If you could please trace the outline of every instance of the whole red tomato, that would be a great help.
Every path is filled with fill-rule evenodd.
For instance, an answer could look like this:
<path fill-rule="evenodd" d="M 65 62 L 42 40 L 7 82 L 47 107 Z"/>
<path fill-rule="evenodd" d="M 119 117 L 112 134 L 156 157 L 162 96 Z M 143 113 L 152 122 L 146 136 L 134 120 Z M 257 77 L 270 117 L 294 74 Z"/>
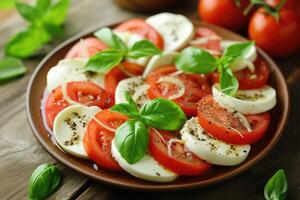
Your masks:
<path fill-rule="evenodd" d="M 300 11 L 300 0 L 287 0 L 283 7 L 283 9 L 294 9 L 298 11 L 299 13 Z M 281 0 L 266 0 L 266 2 L 270 5 L 274 7 L 278 5 L 279 4 Z"/>
<path fill-rule="evenodd" d="M 257 44 L 273 57 L 283 57 L 288 55 L 296 51 L 300 46 L 300 36 L 299 38 L 300 30 L 300 15 L 295 10 L 283 9 L 279 12 L 279 21 L 276 21 L 275 17 L 266 12 L 263 8 L 261 8 L 255 12 L 250 21 L 249 28 L 249 37 L 253 40 L 255 40 Z"/>
<path fill-rule="evenodd" d="M 234 30 L 239 30 L 247 26 L 247 25 L 249 21 L 249 16 L 244 16 L 243 12 L 249 3 L 249 1 L 247 0 L 241 0 L 240 2 L 240 6 L 237 6 L 236 1 L 232 0 L 200 0 L 198 6 L 198 11 L 200 16 L 203 21 L 205 21 L 225 27 Z"/>

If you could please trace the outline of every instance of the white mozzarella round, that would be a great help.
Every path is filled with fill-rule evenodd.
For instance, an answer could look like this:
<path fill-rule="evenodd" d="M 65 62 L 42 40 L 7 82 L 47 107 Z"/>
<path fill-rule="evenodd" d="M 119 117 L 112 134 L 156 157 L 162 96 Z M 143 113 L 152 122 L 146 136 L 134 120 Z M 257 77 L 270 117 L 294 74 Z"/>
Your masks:
<path fill-rule="evenodd" d="M 229 107 L 234 109 L 242 113 L 243 114 L 257 114 L 268 111 L 269 110 L 273 108 L 276 104 L 276 90 L 271 87 L 267 85 L 263 87 L 258 89 L 248 90 L 238 90 L 235 97 L 227 95 L 221 92 L 219 84 L 215 84 L 212 89 L 213 96 L 216 101 L 221 105 L 225 107 Z"/>
<path fill-rule="evenodd" d="M 213 138 L 211 135 L 207 134 L 199 124 L 197 118 L 193 117 L 185 123 L 184 127 L 180 130 L 181 137 L 187 147 L 196 155 L 202 159 L 212 164 L 224 166 L 234 166 L 239 164 L 243 162 L 247 157 L 250 151 L 250 145 L 239 145 L 229 144 L 217 139 Z"/>
<path fill-rule="evenodd" d="M 142 40 L 144 40 L 144 38 L 137 34 L 134 34 L 127 31 L 125 32 L 117 32 L 116 30 L 115 34 L 120 37 L 123 42 L 129 47 L 131 47 L 135 44 L 134 43 L 138 42 Z M 138 64 L 142 66 L 145 66 L 147 63 L 149 59 L 149 57 L 141 57 L 143 58 L 133 59 L 127 58 L 126 60 L 130 62 Z"/>
<path fill-rule="evenodd" d="M 157 68 L 167 65 L 174 64 L 175 57 L 179 54 L 176 52 L 163 52 L 162 54 L 153 56 L 149 61 L 144 71 L 142 76 L 145 78 L 154 70 Z"/>
<path fill-rule="evenodd" d="M 131 78 L 125 79 L 119 82 L 116 89 L 115 96 L 115 102 L 116 104 L 121 103 L 127 103 L 126 98 L 125 100 L 124 94 L 125 92 L 129 92 L 133 99 L 136 103 L 138 107 L 142 107 L 145 103 L 149 101 L 147 97 L 146 93 L 149 87 L 149 85 L 140 77 L 133 77 Z"/>
<path fill-rule="evenodd" d="M 104 87 L 104 74 L 89 72 L 84 71 L 84 67 L 87 62 L 87 59 L 64 59 L 66 60 L 61 60 L 58 64 L 50 69 L 47 74 L 47 89 L 49 92 L 56 88 L 58 86 L 71 81 L 91 81 L 98 85 L 102 87 Z"/>
<path fill-rule="evenodd" d="M 253 63 L 257 58 L 257 51 L 255 46 L 253 46 L 250 50 L 248 54 L 246 56 L 246 61 L 250 61 L 248 62 Z M 240 63 L 236 63 L 233 67 L 233 71 L 238 71 L 246 68 L 250 65 L 245 62 L 238 62 Z M 238 41 L 224 40 L 222 40 L 221 43 L 221 48 L 224 50 L 228 47 L 233 44 L 235 44 L 239 43 Z"/>
<path fill-rule="evenodd" d="M 148 154 L 145 155 L 141 160 L 134 164 L 130 164 L 122 157 L 114 143 L 114 139 L 112 142 L 111 149 L 112 155 L 114 158 L 123 169 L 130 174 L 138 178 L 140 178 L 144 180 L 155 182 L 170 182 L 176 179 L 178 175 L 165 168 L 158 163 L 153 157 Z"/>
<path fill-rule="evenodd" d="M 83 146 L 83 137 L 86 130 L 87 125 L 92 118 L 100 110 L 97 106 L 88 107 L 80 105 L 72 105 L 59 112 L 54 121 L 53 132 L 54 137 L 60 147 L 67 152 L 75 156 L 83 158 L 88 158 Z"/>
<path fill-rule="evenodd" d="M 164 50 L 167 51 L 175 51 L 180 49 L 187 45 L 190 40 L 194 37 L 194 27 L 190 20 L 185 17 L 185 16 L 177 14 L 167 13 L 161 13 L 150 17 L 146 19 L 146 22 L 156 29 L 161 35 L 163 37 L 164 43 Z"/>

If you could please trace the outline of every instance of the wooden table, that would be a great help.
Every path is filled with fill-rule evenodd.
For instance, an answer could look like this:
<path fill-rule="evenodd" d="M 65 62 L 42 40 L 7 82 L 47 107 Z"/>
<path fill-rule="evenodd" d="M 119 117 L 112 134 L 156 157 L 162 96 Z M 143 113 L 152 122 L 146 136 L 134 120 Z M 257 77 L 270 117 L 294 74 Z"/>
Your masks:
<path fill-rule="evenodd" d="M 54 194 L 49 199 L 128 199 L 205 199 L 209 200 L 230 199 L 247 199 L 252 200 L 263 199 L 263 190 L 265 182 L 277 169 L 283 168 L 287 172 L 289 187 L 289 199 L 300 199 L 300 134 L 300 81 L 300 51 L 298 53 L 285 59 L 277 60 L 286 78 L 291 92 L 291 102 L 292 106 L 290 118 L 286 131 L 274 150 L 254 167 L 242 174 L 222 183 L 212 186 L 193 190 L 168 193 L 147 193 L 124 191 L 89 179 L 70 169 L 58 164 L 64 175 L 63 186 Z M 25 113 L 25 97 L 27 84 L 32 72 L 42 58 L 36 58 L 26 61 L 28 73 L 23 77 L 15 81 L 0 86 L 0 187 L 0 199 L 27 199 L 28 179 L 37 165 L 48 162 L 57 163 L 38 143 L 30 130 Z M 116 22 L 132 17 L 145 15 L 130 12 L 117 7 L 112 0 L 73 0 L 71 6 L 67 23 L 65 28 L 67 33 L 66 38 L 97 25 L 104 25 Z M 10 36 L 23 28 L 27 24 L 13 11 L 0 11 L 0 56 L 2 56 L 4 44 Z M 182 13 L 192 18 L 197 18 L 196 10 L 197 0 L 186 0 L 167 11 Z"/>

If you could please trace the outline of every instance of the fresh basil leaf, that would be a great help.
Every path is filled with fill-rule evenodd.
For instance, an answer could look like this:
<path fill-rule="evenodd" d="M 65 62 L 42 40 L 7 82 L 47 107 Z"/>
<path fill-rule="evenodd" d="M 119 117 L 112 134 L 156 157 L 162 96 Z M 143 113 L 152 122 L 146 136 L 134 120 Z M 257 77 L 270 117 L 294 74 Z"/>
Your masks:
<path fill-rule="evenodd" d="M 217 62 L 215 58 L 209 53 L 206 51 L 202 49 L 193 47 L 190 47 L 185 49 L 177 56 L 175 60 L 175 64 L 178 69 L 183 71 L 185 72 L 196 73 L 205 74 L 213 72 L 216 68 L 217 66 Z"/>
<path fill-rule="evenodd" d="M 123 57 L 123 53 L 117 50 L 109 49 L 111 50 L 105 50 L 98 53 L 91 57 L 85 67 L 85 70 L 90 71 L 92 71 L 102 73 L 109 71 L 112 68 L 116 66 L 122 61 Z"/>
<path fill-rule="evenodd" d="M 37 27 L 31 27 L 27 30 L 19 33 L 10 40 L 8 44 L 6 44 L 5 49 L 5 51 L 6 55 L 21 58 L 25 58 L 30 56 L 37 52 L 43 45 L 50 41 L 51 37 L 50 36 L 43 28 Z"/>
<path fill-rule="evenodd" d="M 46 23 L 58 26 L 62 26 L 66 19 L 68 8 L 69 8 L 70 0 L 59 0 L 57 3 L 50 7 L 50 8 L 43 18 L 43 21 Z"/>
<path fill-rule="evenodd" d="M 127 57 L 134 59 L 156 55 L 161 53 L 160 49 L 159 49 L 151 42 L 147 40 L 142 40 L 135 43 L 134 44 L 129 50 L 127 54 Z"/>
<path fill-rule="evenodd" d="M 34 23 L 38 23 L 40 21 L 40 17 L 35 7 L 33 7 L 28 4 L 17 1 L 15 3 L 16 8 L 22 17 L 29 21 L 30 22 Z"/>
<path fill-rule="evenodd" d="M 286 199 L 287 195 L 287 191 L 288 185 L 286 177 L 284 170 L 280 169 L 274 176 L 269 179 L 264 189 L 264 195 L 266 199 L 267 200 L 282 200 Z"/>
<path fill-rule="evenodd" d="M 125 98 L 128 103 L 129 104 L 135 107 L 136 112 L 138 112 L 138 110 L 137 106 L 135 102 L 132 98 L 129 92 L 127 91 L 125 91 L 124 96 Z"/>
<path fill-rule="evenodd" d="M 8 57 L 1 60 L 0 61 L 0 81 L 4 81 L 9 79 L 12 78 L 22 75 L 26 72 L 26 69 L 21 60 L 12 57 Z"/>
<path fill-rule="evenodd" d="M 140 112 L 140 117 L 141 121 L 145 123 L 145 125 L 155 128 L 163 130 L 176 130 L 182 127 L 186 120 L 186 117 L 184 113 L 178 105 L 171 101 L 166 99 L 157 98 L 157 99 L 152 100 L 143 105 L 143 106 Z"/>
<path fill-rule="evenodd" d="M 51 0 L 37 0 L 36 7 L 37 10 L 42 14 L 43 14 L 49 9 L 51 4 Z"/>
<path fill-rule="evenodd" d="M 0 0 L 0 9 L 9 9 L 14 7 L 15 5 L 16 0 Z"/>
<path fill-rule="evenodd" d="M 221 91 L 226 94 L 230 96 L 234 96 L 236 93 L 238 89 L 239 85 L 238 81 L 233 74 L 231 68 L 222 68 L 220 79 L 220 83 Z"/>
<path fill-rule="evenodd" d="M 113 33 L 111 29 L 107 28 L 102 28 L 93 34 L 97 37 L 111 48 L 122 51 L 127 51 L 127 47 L 123 41 L 115 34 Z"/>
<path fill-rule="evenodd" d="M 148 149 L 149 138 L 148 131 L 148 130 L 145 125 L 141 122 L 137 120 L 128 120 L 119 127 L 117 128 L 115 138 L 115 144 L 117 148 L 122 156 L 129 164 L 133 164 L 137 162 L 142 158 L 143 158 L 146 153 Z"/>
<path fill-rule="evenodd" d="M 251 42 L 238 43 L 234 44 L 231 45 L 227 47 L 224 51 L 223 57 L 227 58 L 238 59 L 245 59 L 245 58 L 249 53 L 251 49 L 254 45 L 255 43 L 251 41 Z"/>
<path fill-rule="evenodd" d="M 41 164 L 43 165 L 38 166 L 33 173 L 29 181 L 29 189 L 28 187 L 29 198 L 33 200 L 39 200 L 44 199 L 48 196 L 53 193 L 58 189 L 61 184 L 62 180 L 62 175 L 58 168 L 55 166 L 51 164 Z"/>
<path fill-rule="evenodd" d="M 50 24 L 45 24 L 43 25 L 45 29 L 52 37 L 53 38 L 62 38 L 64 35 L 64 31 L 62 27 L 60 26 L 58 26 Z"/>
<path fill-rule="evenodd" d="M 135 117 L 139 114 L 135 106 L 132 105 L 127 103 L 120 103 L 118 104 L 117 104 L 110 108 L 110 110 L 124 114 L 131 117 Z"/>

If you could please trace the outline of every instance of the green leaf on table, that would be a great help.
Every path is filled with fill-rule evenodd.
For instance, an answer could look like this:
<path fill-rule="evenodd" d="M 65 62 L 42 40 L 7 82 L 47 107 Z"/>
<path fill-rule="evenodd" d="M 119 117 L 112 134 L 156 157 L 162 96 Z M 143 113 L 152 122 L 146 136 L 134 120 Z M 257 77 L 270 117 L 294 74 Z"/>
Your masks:
<path fill-rule="evenodd" d="M 62 180 L 62 175 L 58 168 L 55 166 L 51 164 L 43 164 L 39 166 L 38 166 L 33 173 L 29 181 L 29 185 L 28 189 L 29 199 L 36 200 L 40 200 L 44 199 L 54 192 L 60 187 Z"/>
<path fill-rule="evenodd" d="M 165 99 L 158 98 L 153 100 L 152 100 L 143 105 L 140 112 L 140 118 L 143 123 L 148 126 L 162 130 L 176 130 L 182 127 L 186 120 L 186 117 L 184 113 L 178 105 L 172 101 Z"/>
<path fill-rule="evenodd" d="M 137 120 L 128 120 L 119 127 L 117 128 L 115 138 L 115 144 L 121 155 L 129 164 L 133 164 L 137 162 L 144 157 L 148 149 L 149 138 L 148 131 L 148 130 L 145 125 L 141 122 Z"/>
<path fill-rule="evenodd" d="M 255 44 L 254 42 L 250 41 L 251 42 L 246 42 L 233 44 L 227 47 L 224 51 L 223 56 L 224 58 L 239 59 L 245 59 L 246 57 L 249 53 L 251 49 Z"/>
<path fill-rule="evenodd" d="M 151 42 L 147 40 L 142 40 L 135 43 L 134 44 L 129 50 L 127 54 L 127 57 L 134 59 L 156 55 L 161 53 L 160 49 L 159 49 Z"/>
<path fill-rule="evenodd" d="M 238 89 L 239 85 L 238 81 L 235 76 L 234 76 L 232 71 L 231 68 L 222 68 L 220 79 L 220 87 L 222 92 L 230 96 L 234 96 L 236 93 Z"/>
<path fill-rule="evenodd" d="M 116 50 L 123 51 L 127 51 L 127 47 L 125 43 L 114 33 L 113 32 L 111 29 L 107 28 L 102 28 L 93 34 L 97 37 L 107 45 L 111 48 Z"/>
<path fill-rule="evenodd" d="M 70 0 L 60 0 L 55 4 L 50 6 L 50 8 L 43 18 L 43 21 L 46 23 L 54 25 L 59 26 L 63 25 L 66 19 L 67 15 L 68 7 L 69 9 Z"/>
<path fill-rule="evenodd" d="M 23 75 L 26 71 L 26 69 L 22 62 L 19 59 L 11 57 L 7 57 L 0 60 L 0 81 L 4 81 L 18 76 Z"/>
<path fill-rule="evenodd" d="M 87 63 L 85 67 L 85 70 L 90 71 L 102 73 L 104 73 L 108 71 L 112 68 L 118 65 L 122 61 L 123 57 L 123 53 L 117 50 L 109 49 L 110 50 L 105 50 L 98 53 L 91 57 Z"/>
<path fill-rule="evenodd" d="M 16 0 L 0 0 L 0 9 L 9 9 L 14 8 Z"/>
<path fill-rule="evenodd" d="M 7 45 L 5 47 L 5 51 L 6 55 L 21 58 L 25 58 L 30 56 L 39 50 L 45 44 L 50 41 L 51 38 L 49 34 L 43 28 L 37 27 L 30 27 L 29 29 L 19 33 L 11 39 Z"/>
<path fill-rule="evenodd" d="M 16 1 L 15 5 L 17 10 L 22 17 L 32 23 L 37 23 L 42 20 L 41 19 L 40 16 L 35 7 L 32 6 L 28 4 L 17 1 Z"/>
<path fill-rule="evenodd" d="M 266 199 L 267 200 L 282 200 L 286 199 L 287 195 L 288 184 L 284 170 L 280 169 L 281 170 L 277 171 L 275 175 L 269 179 L 264 189 L 264 195 Z"/>
<path fill-rule="evenodd" d="M 176 68 L 185 72 L 196 73 L 205 74 L 213 72 L 216 69 L 217 65 L 217 60 L 208 52 L 202 49 L 193 47 L 190 47 L 185 49 L 176 57 L 175 62 Z"/>
<path fill-rule="evenodd" d="M 36 4 L 36 8 L 38 11 L 39 12 L 42 14 L 46 12 L 50 8 L 51 4 L 51 0 L 37 0 Z"/>

